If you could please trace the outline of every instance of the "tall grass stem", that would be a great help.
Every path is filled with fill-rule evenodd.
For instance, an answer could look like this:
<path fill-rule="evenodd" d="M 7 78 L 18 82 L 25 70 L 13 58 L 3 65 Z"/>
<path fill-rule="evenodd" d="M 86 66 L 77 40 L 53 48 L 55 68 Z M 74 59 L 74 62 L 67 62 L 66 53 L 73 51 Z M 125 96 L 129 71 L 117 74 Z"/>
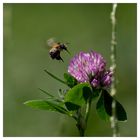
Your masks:
<path fill-rule="evenodd" d="M 111 96 L 113 97 L 115 96 L 117 91 L 116 88 L 117 90 L 116 83 L 116 58 L 117 54 L 116 49 L 117 45 L 116 36 L 116 14 L 117 4 L 113 4 L 112 6 L 111 17 L 112 30 L 111 45 L 111 53 L 110 57 L 111 61 L 111 67 L 110 67 L 114 74 L 113 75 L 112 79 L 111 92 Z M 115 137 L 120 136 L 118 123 L 116 115 L 117 115 L 116 112 L 116 102 L 117 101 L 113 100 L 112 105 L 112 117 L 110 119 L 111 123 L 111 127 L 113 131 L 113 136 Z"/>

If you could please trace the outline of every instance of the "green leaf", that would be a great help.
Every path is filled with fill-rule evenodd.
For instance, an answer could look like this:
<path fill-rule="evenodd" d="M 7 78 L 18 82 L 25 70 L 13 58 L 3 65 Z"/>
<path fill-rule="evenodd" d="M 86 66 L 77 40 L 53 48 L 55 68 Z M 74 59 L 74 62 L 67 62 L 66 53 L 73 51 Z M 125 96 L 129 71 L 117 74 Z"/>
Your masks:
<path fill-rule="evenodd" d="M 121 104 L 109 94 L 106 90 L 102 90 L 101 96 L 100 97 L 97 103 L 96 108 L 98 113 L 101 118 L 101 119 L 108 120 L 108 116 L 112 116 L 112 103 L 114 99 L 116 103 L 116 116 L 118 121 L 123 121 L 127 120 L 127 115 L 125 110 Z"/>
<path fill-rule="evenodd" d="M 92 88 L 93 94 L 92 93 L 92 98 L 95 99 L 100 95 L 101 89 L 96 89 Z"/>
<path fill-rule="evenodd" d="M 43 100 L 28 100 L 30 101 L 26 101 L 24 104 L 30 107 L 35 109 L 46 110 L 58 112 L 65 114 L 68 114 L 68 111 L 64 108 L 58 104 L 55 103 L 51 101 Z"/>
<path fill-rule="evenodd" d="M 102 120 L 108 121 L 109 120 L 109 116 L 106 111 L 105 107 L 104 98 L 103 94 L 102 93 L 96 105 L 96 109 L 98 114 Z"/>
<path fill-rule="evenodd" d="M 120 121 L 126 121 L 127 119 L 127 115 L 125 110 L 123 106 L 115 99 L 105 90 L 104 89 L 103 94 L 104 94 L 105 106 L 107 112 L 111 117 L 112 115 L 112 103 L 114 99 L 116 103 L 116 112 L 117 120 Z"/>
<path fill-rule="evenodd" d="M 102 90 L 102 94 L 104 102 L 104 105 L 106 113 L 110 116 L 112 116 L 112 103 L 113 99 L 111 95 L 105 90 Z"/>
<path fill-rule="evenodd" d="M 68 110 L 76 110 L 84 104 L 86 103 L 86 101 L 92 94 L 90 85 L 87 83 L 81 83 L 83 84 L 79 84 L 75 86 L 67 92 L 64 99 L 65 103 L 66 106 Z"/>
<path fill-rule="evenodd" d="M 77 81 L 74 77 L 67 73 L 64 73 L 64 77 L 68 86 L 71 88 L 75 86 L 75 84 L 76 86 L 78 82 Z"/>
<path fill-rule="evenodd" d="M 65 102 L 65 105 L 69 111 L 77 110 L 81 107 L 80 106 L 75 104 L 71 102 Z"/>
<path fill-rule="evenodd" d="M 117 101 L 116 102 L 116 109 L 117 119 L 120 121 L 126 121 L 127 119 L 127 114 L 123 106 Z"/>
<path fill-rule="evenodd" d="M 67 85 L 67 83 L 54 75 L 53 74 L 46 70 L 44 70 L 46 73 L 55 79 L 62 83 Z"/>

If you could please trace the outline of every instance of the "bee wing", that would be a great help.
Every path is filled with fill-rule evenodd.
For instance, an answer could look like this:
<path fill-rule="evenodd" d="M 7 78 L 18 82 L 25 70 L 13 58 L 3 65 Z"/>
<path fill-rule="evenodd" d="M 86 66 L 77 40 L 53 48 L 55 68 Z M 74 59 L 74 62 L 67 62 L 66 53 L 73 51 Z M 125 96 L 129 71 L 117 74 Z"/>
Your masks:
<path fill-rule="evenodd" d="M 56 39 L 55 38 L 51 38 L 46 41 L 48 42 L 46 42 L 49 47 L 51 47 L 55 45 L 56 43 Z"/>

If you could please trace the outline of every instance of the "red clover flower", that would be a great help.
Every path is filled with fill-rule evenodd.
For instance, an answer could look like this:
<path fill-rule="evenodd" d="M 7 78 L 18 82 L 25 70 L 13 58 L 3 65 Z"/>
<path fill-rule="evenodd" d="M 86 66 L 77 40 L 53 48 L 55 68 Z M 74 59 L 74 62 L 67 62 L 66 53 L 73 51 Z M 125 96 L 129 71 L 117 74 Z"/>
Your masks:
<path fill-rule="evenodd" d="M 83 52 L 79 52 L 81 53 L 75 55 L 70 62 L 69 66 L 68 67 L 68 73 L 70 73 L 73 77 L 77 79 L 77 81 L 81 83 L 88 82 L 90 83 L 92 87 L 96 88 L 105 87 L 109 87 L 111 85 L 112 79 L 112 74 L 113 74 L 111 70 L 107 70 L 105 69 L 106 65 L 106 61 L 105 60 L 102 56 L 102 55 L 93 51 L 92 51 L 88 53 Z"/>

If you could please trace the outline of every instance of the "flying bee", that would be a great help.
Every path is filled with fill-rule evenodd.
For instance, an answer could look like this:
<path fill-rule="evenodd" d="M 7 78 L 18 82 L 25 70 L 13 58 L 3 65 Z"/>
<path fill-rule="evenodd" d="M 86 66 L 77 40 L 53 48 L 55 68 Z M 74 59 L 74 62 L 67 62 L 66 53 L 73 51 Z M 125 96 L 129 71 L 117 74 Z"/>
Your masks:
<path fill-rule="evenodd" d="M 47 41 L 48 46 L 52 47 L 51 48 L 49 52 L 50 57 L 53 59 L 60 60 L 64 62 L 60 54 L 63 50 L 67 51 L 69 53 L 70 55 L 70 53 L 67 48 L 66 44 L 69 44 L 67 43 L 64 44 L 64 43 L 57 42 L 53 39 L 55 38 L 51 38 L 48 40 Z"/>

